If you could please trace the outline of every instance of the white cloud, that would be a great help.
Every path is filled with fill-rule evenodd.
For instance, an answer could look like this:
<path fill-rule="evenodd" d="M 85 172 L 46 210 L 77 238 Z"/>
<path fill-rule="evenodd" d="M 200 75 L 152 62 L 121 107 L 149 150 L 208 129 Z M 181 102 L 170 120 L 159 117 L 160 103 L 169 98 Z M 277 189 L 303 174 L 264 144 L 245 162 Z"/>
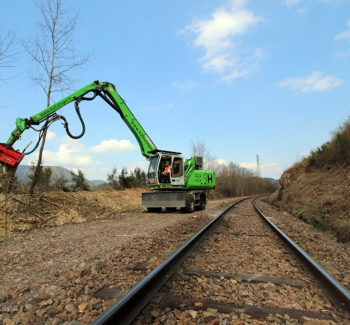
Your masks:
<path fill-rule="evenodd" d="M 53 132 L 48 130 L 47 132 L 46 139 L 47 140 L 51 140 L 55 138 L 56 136 L 57 135 Z"/>
<path fill-rule="evenodd" d="M 281 87 L 285 87 L 289 88 L 305 93 L 320 91 L 326 91 L 341 85 L 343 82 L 343 80 L 332 75 L 326 75 L 321 71 L 313 71 L 309 76 L 291 78 L 280 81 L 278 84 Z"/>
<path fill-rule="evenodd" d="M 283 0 L 283 1 L 288 7 L 292 7 L 302 3 L 306 5 L 308 5 L 312 2 L 316 2 L 315 1 L 319 2 L 323 2 L 323 3 L 327 2 L 331 2 L 333 0 L 307 0 L 309 1 L 301 0 Z M 305 9 L 305 8 L 301 11 L 303 12 Z"/>
<path fill-rule="evenodd" d="M 335 39 L 338 40 L 350 39 L 350 30 L 346 30 L 348 31 L 344 31 L 336 35 Z"/>
<path fill-rule="evenodd" d="M 350 49 L 349 49 L 344 52 L 339 52 L 334 55 L 339 58 L 344 58 L 350 56 Z"/>
<path fill-rule="evenodd" d="M 257 163 L 255 162 L 241 162 L 239 165 L 239 167 L 250 169 L 256 169 L 257 167 Z"/>
<path fill-rule="evenodd" d="M 286 0 L 284 1 L 287 6 L 289 7 L 299 4 L 301 1 L 302 0 Z"/>
<path fill-rule="evenodd" d="M 231 0 L 231 4 L 230 8 L 217 8 L 209 19 L 196 19 L 181 32 L 187 32 L 189 31 L 197 35 L 194 41 L 195 46 L 203 48 L 206 52 L 199 60 L 204 71 L 220 75 L 224 75 L 221 80 L 226 82 L 230 82 L 234 79 L 243 77 L 257 70 L 257 62 L 256 49 L 244 49 L 237 39 L 240 36 L 244 34 L 253 26 L 262 20 L 262 19 L 244 7 L 246 1 L 238 0 Z"/>
<path fill-rule="evenodd" d="M 177 88 L 181 90 L 190 90 L 194 88 L 198 87 L 198 85 L 195 81 L 191 80 L 187 80 L 183 82 L 173 82 L 172 85 L 175 88 Z"/>
<path fill-rule="evenodd" d="M 109 161 L 101 161 L 100 152 L 117 152 L 136 149 L 136 146 L 132 144 L 129 140 L 108 140 L 102 141 L 100 145 L 88 149 L 84 144 L 79 141 L 66 137 L 62 139 L 63 143 L 58 146 L 57 151 L 49 150 L 44 150 L 43 157 L 43 165 L 48 166 L 60 166 L 76 172 L 79 169 L 83 171 L 87 178 L 92 179 L 105 179 L 106 173 L 108 169 Z M 38 157 L 38 150 L 32 155 L 26 157 L 23 163 L 30 164 L 30 160 L 37 161 Z"/>
<path fill-rule="evenodd" d="M 90 156 L 83 154 L 81 150 L 77 148 L 80 146 L 72 146 L 69 144 L 61 144 L 57 152 L 52 152 L 48 150 L 44 150 L 44 159 L 46 164 L 53 165 L 66 165 L 87 166 L 92 163 L 92 159 Z"/>
<path fill-rule="evenodd" d="M 260 164 L 260 168 L 262 176 L 265 177 L 269 177 L 278 178 L 282 174 L 283 170 L 277 163 L 273 162 L 272 163 Z M 255 162 L 241 162 L 238 167 L 249 169 L 256 173 L 257 170 L 257 163 Z"/>
<path fill-rule="evenodd" d="M 239 166 L 243 168 L 252 169 L 256 169 L 257 167 L 257 163 L 255 162 L 241 162 Z M 278 167 L 278 164 L 276 163 L 269 163 L 267 164 L 260 164 L 260 168 L 273 168 Z"/>
<path fill-rule="evenodd" d="M 78 141 L 69 140 L 64 143 L 60 145 L 57 152 L 55 152 L 48 150 L 44 150 L 43 156 L 43 160 L 45 165 L 56 166 L 90 166 L 93 162 L 92 157 L 88 154 L 86 152 L 85 146 Z M 36 153 L 33 159 L 37 160 L 38 153 Z"/>
<path fill-rule="evenodd" d="M 216 159 L 215 162 L 216 164 L 221 165 L 227 165 L 227 161 L 224 159 Z"/>
<path fill-rule="evenodd" d="M 129 140 L 120 140 L 113 139 L 109 140 L 103 140 L 100 145 L 94 146 L 89 148 L 90 151 L 96 153 L 118 153 L 124 151 L 136 150 L 137 149 L 135 145 Z"/>
<path fill-rule="evenodd" d="M 350 19 L 346 22 L 347 30 L 344 31 L 339 33 L 335 36 L 335 40 L 338 41 L 350 41 Z M 344 50 L 346 51 L 336 53 L 335 56 L 339 58 L 344 58 L 350 56 L 350 49 Z M 345 44 L 347 44 L 346 42 Z"/>
<path fill-rule="evenodd" d="M 349 19 L 346 24 L 348 29 L 336 35 L 335 40 L 344 40 L 349 39 L 350 41 L 350 19 Z"/>

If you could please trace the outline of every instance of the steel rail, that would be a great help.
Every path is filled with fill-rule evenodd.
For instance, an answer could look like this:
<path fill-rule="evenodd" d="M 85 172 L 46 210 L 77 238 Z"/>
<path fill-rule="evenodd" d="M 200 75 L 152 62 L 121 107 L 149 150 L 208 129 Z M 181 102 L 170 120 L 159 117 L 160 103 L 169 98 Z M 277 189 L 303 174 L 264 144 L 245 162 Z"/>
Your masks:
<path fill-rule="evenodd" d="M 249 198 L 249 197 L 240 200 L 234 203 L 222 212 L 194 235 L 181 247 L 152 271 L 120 299 L 102 314 L 92 323 L 93 325 L 110 324 L 129 324 L 134 320 L 144 307 L 148 304 L 152 297 L 164 284 L 171 276 L 175 270 L 184 260 L 188 254 L 192 251 L 195 246 L 211 228 L 215 225 L 217 221 L 236 205 Z"/>
<path fill-rule="evenodd" d="M 350 310 L 350 292 L 348 291 L 323 269 L 302 249 L 292 240 L 277 227 L 274 223 L 270 221 L 256 205 L 254 199 L 253 205 L 258 213 L 262 218 L 285 243 L 295 252 L 297 256 L 301 258 L 304 262 L 323 282 L 332 293 L 335 294 L 335 298 L 342 309 L 346 310 Z"/>

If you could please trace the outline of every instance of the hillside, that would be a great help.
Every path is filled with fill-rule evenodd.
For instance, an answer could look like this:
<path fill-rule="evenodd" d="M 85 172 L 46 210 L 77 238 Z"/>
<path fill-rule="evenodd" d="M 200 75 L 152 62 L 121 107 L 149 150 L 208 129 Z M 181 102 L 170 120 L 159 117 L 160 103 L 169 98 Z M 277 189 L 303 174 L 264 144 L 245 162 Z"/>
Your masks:
<path fill-rule="evenodd" d="M 282 208 L 308 223 L 312 224 L 319 229 L 327 232 L 336 237 L 338 241 L 346 242 L 350 242 L 350 120 L 336 132 L 331 140 L 315 150 L 305 159 L 284 172 L 280 180 L 281 188 L 270 197 L 270 201 L 277 206 Z"/>
<path fill-rule="evenodd" d="M 51 181 L 51 185 L 61 178 L 64 178 L 69 182 L 67 183 L 71 182 L 72 178 L 70 171 L 66 168 L 54 166 L 45 166 L 44 168 L 46 167 L 50 167 L 52 171 Z M 20 183 L 25 184 L 28 182 L 28 176 L 30 173 L 32 166 L 26 165 L 19 165 L 15 174 L 17 178 Z M 87 180 L 87 183 L 92 187 L 101 185 L 106 183 L 106 181 L 102 180 Z"/>

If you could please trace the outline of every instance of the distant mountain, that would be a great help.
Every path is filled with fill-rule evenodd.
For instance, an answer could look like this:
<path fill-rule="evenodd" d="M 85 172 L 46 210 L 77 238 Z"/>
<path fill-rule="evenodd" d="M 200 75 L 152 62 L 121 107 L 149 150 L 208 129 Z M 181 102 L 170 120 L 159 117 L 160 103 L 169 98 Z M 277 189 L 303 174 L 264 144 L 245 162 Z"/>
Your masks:
<path fill-rule="evenodd" d="M 270 180 L 268 181 L 274 182 L 278 184 L 279 184 L 279 179 L 269 178 L 265 177 L 262 179 Z"/>
<path fill-rule="evenodd" d="M 62 167 L 52 166 L 44 166 L 44 168 L 49 167 L 52 169 L 51 184 L 55 183 L 57 180 L 63 177 L 70 183 L 72 181 L 72 177 L 70 171 L 67 169 Z M 24 184 L 29 182 L 28 181 L 28 176 L 32 167 L 33 166 L 25 165 L 19 165 L 15 174 L 19 182 Z M 100 186 L 101 185 L 107 183 L 106 181 L 102 180 L 88 180 L 87 178 L 87 183 L 92 187 Z"/>
<path fill-rule="evenodd" d="M 103 180 L 87 180 L 88 184 L 92 187 L 96 187 L 104 184 L 107 184 L 107 182 Z"/>

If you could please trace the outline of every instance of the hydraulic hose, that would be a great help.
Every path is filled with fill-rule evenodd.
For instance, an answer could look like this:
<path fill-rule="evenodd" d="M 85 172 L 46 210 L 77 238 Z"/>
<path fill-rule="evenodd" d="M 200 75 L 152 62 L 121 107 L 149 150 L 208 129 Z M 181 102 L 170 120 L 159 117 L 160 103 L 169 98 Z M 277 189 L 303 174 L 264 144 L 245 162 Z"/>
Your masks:
<path fill-rule="evenodd" d="M 38 147 L 41 141 L 43 136 L 46 129 L 48 129 L 49 125 L 53 123 L 54 121 L 54 119 L 50 120 L 47 120 L 44 126 L 39 130 L 37 130 L 39 133 L 39 137 L 37 142 L 33 149 L 28 152 L 24 153 L 24 155 L 28 155 L 34 152 Z M 33 129 L 35 130 L 34 127 Z"/>
<path fill-rule="evenodd" d="M 78 135 L 74 135 L 70 132 L 67 120 L 66 119 L 64 116 L 60 116 L 60 118 L 64 121 L 63 124 L 69 137 L 73 138 L 74 139 L 78 139 L 82 137 L 85 133 L 85 124 L 82 117 L 80 113 L 79 105 L 79 101 L 75 101 L 75 109 L 76 111 L 82 126 L 82 132 Z"/>

